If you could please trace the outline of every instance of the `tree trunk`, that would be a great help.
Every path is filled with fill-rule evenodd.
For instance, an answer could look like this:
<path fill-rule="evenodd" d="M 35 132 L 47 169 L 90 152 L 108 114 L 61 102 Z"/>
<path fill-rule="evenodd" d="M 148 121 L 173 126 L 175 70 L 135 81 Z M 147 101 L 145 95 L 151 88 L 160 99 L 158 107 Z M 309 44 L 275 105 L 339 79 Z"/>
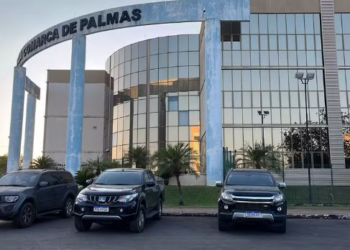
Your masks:
<path fill-rule="evenodd" d="M 179 193 L 179 205 L 182 206 L 184 205 L 182 191 L 181 185 L 179 177 L 179 175 L 176 175 L 176 177 Z"/>

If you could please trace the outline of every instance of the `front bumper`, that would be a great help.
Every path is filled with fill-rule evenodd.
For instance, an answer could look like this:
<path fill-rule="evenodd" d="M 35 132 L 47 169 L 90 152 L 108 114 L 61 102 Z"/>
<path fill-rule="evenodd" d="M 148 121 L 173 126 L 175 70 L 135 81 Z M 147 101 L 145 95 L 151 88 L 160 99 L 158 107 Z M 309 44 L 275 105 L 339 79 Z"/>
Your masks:
<path fill-rule="evenodd" d="M 86 220 L 96 222 L 106 222 L 127 221 L 132 220 L 136 218 L 137 214 L 138 205 L 136 201 L 133 201 L 125 204 L 121 203 L 112 204 L 108 205 L 100 205 L 88 203 L 76 203 L 74 207 L 74 211 L 75 215 L 81 218 L 82 220 Z M 101 206 L 109 208 L 109 212 L 94 212 L 94 207 L 101 207 Z"/>
<path fill-rule="evenodd" d="M 12 220 L 15 215 L 16 215 L 17 209 L 17 203 L 0 203 L 0 220 Z"/>

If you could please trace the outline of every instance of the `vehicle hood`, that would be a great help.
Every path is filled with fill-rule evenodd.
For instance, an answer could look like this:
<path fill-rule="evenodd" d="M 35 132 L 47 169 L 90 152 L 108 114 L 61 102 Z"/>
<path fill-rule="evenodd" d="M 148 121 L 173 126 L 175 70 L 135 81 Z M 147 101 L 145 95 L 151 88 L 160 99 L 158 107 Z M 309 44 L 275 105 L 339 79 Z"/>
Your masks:
<path fill-rule="evenodd" d="M 226 186 L 224 187 L 224 191 L 226 191 L 228 193 L 239 196 L 262 196 L 260 197 L 266 196 L 270 196 L 275 195 L 281 193 L 280 189 L 278 187 L 274 186 L 275 187 L 257 186 Z"/>
<path fill-rule="evenodd" d="M 33 187 L 25 187 L 9 186 L 0 186 L 0 196 L 3 195 L 16 195 L 32 188 Z"/>
<path fill-rule="evenodd" d="M 84 194 L 95 195 L 119 195 L 117 196 L 131 194 L 136 192 L 140 192 L 141 186 L 137 186 L 125 185 L 126 186 L 118 185 L 100 185 L 92 184 L 83 190 Z"/>

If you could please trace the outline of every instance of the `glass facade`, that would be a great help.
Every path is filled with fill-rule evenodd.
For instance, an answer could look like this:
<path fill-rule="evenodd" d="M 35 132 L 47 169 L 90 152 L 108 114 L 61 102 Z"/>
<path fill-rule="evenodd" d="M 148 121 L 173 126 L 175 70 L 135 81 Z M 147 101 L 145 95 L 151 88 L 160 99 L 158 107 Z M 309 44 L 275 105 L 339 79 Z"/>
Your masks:
<path fill-rule="evenodd" d="M 136 43 L 121 49 L 112 55 L 106 65 L 107 71 L 111 71 L 114 82 L 114 103 L 113 126 L 112 159 L 120 160 L 130 147 L 147 146 L 150 152 L 153 153 L 160 148 L 170 144 L 174 145 L 180 142 L 187 144 L 195 150 L 194 159 L 199 159 L 200 149 L 199 141 L 200 131 L 199 93 L 199 35 L 178 35 L 180 36 L 163 37 Z M 199 170 L 199 161 L 193 160 L 194 167 Z"/>
<path fill-rule="evenodd" d="M 242 154 L 245 146 L 265 142 L 265 145 L 273 145 L 275 149 L 283 152 L 285 167 L 298 168 L 306 168 L 306 147 L 310 147 L 312 165 L 316 168 L 329 167 L 328 131 L 327 127 L 323 65 L 320 23 L 320 16 L 316 14 L 251 14 L 251 22 L 223 22 L 221 31 L 222 37 L 222 53 L 223 127 L 223 144 L 231 151 L 237 151 L 237 155 Z M 305 92 L 305 86 L 295 78 L 295 72 L 315 73 L 315 79 L 309 82 Z M 305 125 L 306 121 L 306 106 L 307 106 L 310 142 L 306 141 Z M 257 111 L 269 112 L 263 120 Z"/>
<path fill-rule="evenodd" d="M 338 68 L 340 96 L 341 115 L 343 126 L 344 150 L 346 167 L 350 169 L 350 122 L 349 118 L 350 98 L 350 28 L 349 24 L 350 20 L 350 14 L 343 14 L 339 13 L 335 15 L 335 24 L 336 38 L 337 50 Z"/>

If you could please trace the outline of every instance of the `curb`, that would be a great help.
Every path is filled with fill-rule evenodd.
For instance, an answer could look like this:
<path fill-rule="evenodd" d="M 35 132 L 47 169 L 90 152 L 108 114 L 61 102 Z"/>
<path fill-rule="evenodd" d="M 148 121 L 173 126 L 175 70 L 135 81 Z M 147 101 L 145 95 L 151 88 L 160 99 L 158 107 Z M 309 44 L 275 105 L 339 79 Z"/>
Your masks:
<path fill-rule="evenodd" d="M 326 214 L 288 214 L 287 217 L 289 219 L 309 219 L 328 220 L 350 220 L 350 215 L 346 215 Z M 164 213 L 161 215 L 168 217 L 217 217 L 217 213 Z"/>

